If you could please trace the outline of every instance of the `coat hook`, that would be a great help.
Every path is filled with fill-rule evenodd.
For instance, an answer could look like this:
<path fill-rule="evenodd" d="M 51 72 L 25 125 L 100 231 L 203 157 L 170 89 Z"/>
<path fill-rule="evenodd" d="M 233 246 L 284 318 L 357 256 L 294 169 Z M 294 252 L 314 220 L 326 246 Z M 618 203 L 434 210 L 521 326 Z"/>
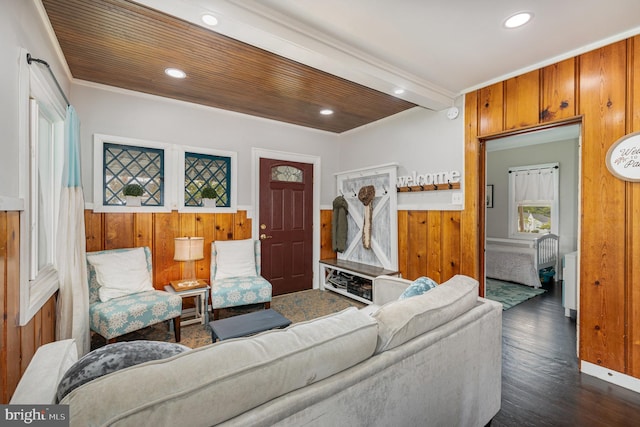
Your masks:
<path fill-rule="evenodd" d="M 435 183 L 433 184 L 434 190 L 438 190 L 438 187 Z"/>
<path fill-rule="evenodd" d="M 425 191 L 424 186 L 425 185 L 421 185 L 419 186 L 421 190 L 421 191 Z"/>
<path fill-rule="evenodd" d="M 449 189 L 452 189 L 453 187 L 452 182 L 451 184 L 450 180 L 447 181 Z"/>

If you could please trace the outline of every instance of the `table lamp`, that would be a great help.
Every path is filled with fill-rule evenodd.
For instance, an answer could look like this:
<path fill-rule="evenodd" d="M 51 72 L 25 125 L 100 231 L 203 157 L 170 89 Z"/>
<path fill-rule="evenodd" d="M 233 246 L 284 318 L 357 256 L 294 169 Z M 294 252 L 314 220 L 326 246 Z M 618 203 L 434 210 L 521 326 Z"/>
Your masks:
<path fill-rule="evenodd" d="M 195 261 L 204 259 L 204 255 L 203 251 L 204 245 L 204 237 L 180 237 L 175 239 L 174 260 L 185 262 L 183 269 L 182 279 L 179 284 L 179 286 L 191 286 L 197 284 L 197 281 L 195 269 Z"/>

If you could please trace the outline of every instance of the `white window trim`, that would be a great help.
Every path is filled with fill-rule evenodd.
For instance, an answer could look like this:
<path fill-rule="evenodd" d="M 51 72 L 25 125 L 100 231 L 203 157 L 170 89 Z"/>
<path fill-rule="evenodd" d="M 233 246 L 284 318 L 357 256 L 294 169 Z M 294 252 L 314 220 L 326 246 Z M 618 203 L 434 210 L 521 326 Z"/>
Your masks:
<path fill-rule="evenodd" d="M 200 147 L 182 146 L 176 147 L 177 157 L 177 176 L 180 178 L 176 185 L 177 203 L 179 212 L 190 213 L 237 213 L 237 153 L 235 152 L 204 148 Z M 184 199 L 185 153 L 192 153 L 203 154 L 230 158 L 231 179 L 230 180 L 231 185 L 230 194 L 230 207 L 214 207 L 216 208 L 205 207 L 185 206 Z"/>
<path fill-rule="evenodd" d="M 559 191 L 560 186 L 559 177 L 559 163 L 555 162 L 556 163 L 549 163 L 517 167 L 518 170 L 536 169 L 557 168 L 558 172 L 553 174 L 555 192 L 555 196 L 551 206 L 552 215 L 551 216 L 551 228 L 550 232 L 559 236 L 559 207 L 560 209 L 559 202 L 560 198 Z M 540 235 L 539 233 L 522 233 L 515 231 L 517 227 L 515 220 L 515 181 L 510 176 L 509 183 L 508 195 L 509 199 L 508 208 L 509 221 L 508 219 L 509 235 L 510 238 L 519 239 L 536 240 Z"/>
<path fill-rule="evenodd" d="M 59 283 L 57 271 L 54 266 L 48 266 L 41 270 L 35 280 L 30 280 L 31 267 L 32 263 L 32 249 L 33 233 L 38 231 L 31 229 L 31 208 L 30 203 L 33 189 L 31 172 L 30 129 L 30 98 L 34 98 L 46 105 L 48 110 L 63 119 L 66 115 L 66 103 L 39 66 L 30 66 L 27 61 L 27 50 L 19 49 L 19 108 L 19 139 L 20 143 L 19 154 L 19 198 L 24 201 L 24 207 L 20 215 L 20 259 L 19 326 L 25 326 L 59 288 Z M 55 264 L 55 252 L 53 258 Z M 57 230 L 53 229 L 54 235 Z"/>
<path fill-rule="evenodd" d="M 176 200 L 175 187 L 174 183 L 176 179 L 174 145 L 146 140 L 100 134 L 94 134 L 94 167 L 93 182 L 94 186 L 93 197 L 93 212 L 146 212 L 169 213 L 176 205 Z M 124 206 L 111 206 L 103 205 L 103 175 L 104 171 L 103 158 L 103 147 L 105 143 L 117 144 L 140 147 L 160 149 L 164 150 L 164 206 L 142 206 L 138 207 Z"/>

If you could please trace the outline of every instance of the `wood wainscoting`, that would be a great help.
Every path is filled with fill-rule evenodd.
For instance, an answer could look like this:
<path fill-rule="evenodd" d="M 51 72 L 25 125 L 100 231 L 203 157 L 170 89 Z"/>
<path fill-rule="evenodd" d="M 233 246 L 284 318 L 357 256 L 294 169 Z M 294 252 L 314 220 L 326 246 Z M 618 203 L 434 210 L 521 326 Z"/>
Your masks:
<path fill-rule="evenodd" d="M 0 319 L 0 330 L 2 334 L 0 341 L 0 387 L 1 393 L 0 402 L 4 404 L 8 403 L 15 390 L 20 379 L 38 347 L 53 341 L 55 337 L 55 313 L 56 309 L 55 296 L 51 297 L 29 322 L 26 326 L 19 327 L 19 301 L 20 281 L 19 277 L 20 265 L 19 258 L 20 236 L 20 213 L 16 211 L 1 211 L 0 217 L 0 300 L 3 310 L 3 315 Z"/>
<path fill-rule="evenodd" d="M 461 223 L 462 211 L 412 211 L 400 210 L 398 214 L 398 269 L 403 277 L 412 280 L 422 276 L 427 276 L 441 283 L 456 275 L 461 273 L 462 252 Z M 321 213 L 321 259 L 335 258 L 336 254 L 332 249 L 331 225 L 332 211 L 324 209 Z"/>
<path fill-rule="evenodd" d="M 220 214 L 179 213 L 175 211 L 168 213 L 96 213 L 90 210 L 85 210 L 85 221 L 87 252 L 110 249 L 147 246 L 151 249 L 153 269 L 153 282 L 155 288 L 161 290 L 172 280 L 179 280 L 182 276 L 183 263 L 174 261 L 174 237 L 204 237 L 204 259 L 196 262 L 196 276 L 201 279 L 209 279 L 211 248 L 211 243 L 216 240 L 230 240 L 247 239 L 252 237 L 252 221 L 247 218 L 246 211 Z"/>

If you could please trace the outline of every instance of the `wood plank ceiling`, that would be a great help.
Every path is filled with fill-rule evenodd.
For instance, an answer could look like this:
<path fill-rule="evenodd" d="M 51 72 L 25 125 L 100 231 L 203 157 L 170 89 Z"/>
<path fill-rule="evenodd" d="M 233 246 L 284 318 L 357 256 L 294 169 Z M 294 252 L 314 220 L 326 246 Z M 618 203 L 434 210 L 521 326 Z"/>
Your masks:
<path fill-rule="evenodd" d="M 78 79 L 161 96 L 337 133 L 344 132 L 411 108 L 414 104 L 329 74 L 222 35 L 158 11 L 124 0 L 41 0 L 44 6 L 73 77 Z M 188 74 L 186 79 L 174 79 L 165 75 L 164 70 L 169 67 L 180 68 Z M 323 107 L 335 110 L 333 115 L 325 116 L 318 114 Z"/>

